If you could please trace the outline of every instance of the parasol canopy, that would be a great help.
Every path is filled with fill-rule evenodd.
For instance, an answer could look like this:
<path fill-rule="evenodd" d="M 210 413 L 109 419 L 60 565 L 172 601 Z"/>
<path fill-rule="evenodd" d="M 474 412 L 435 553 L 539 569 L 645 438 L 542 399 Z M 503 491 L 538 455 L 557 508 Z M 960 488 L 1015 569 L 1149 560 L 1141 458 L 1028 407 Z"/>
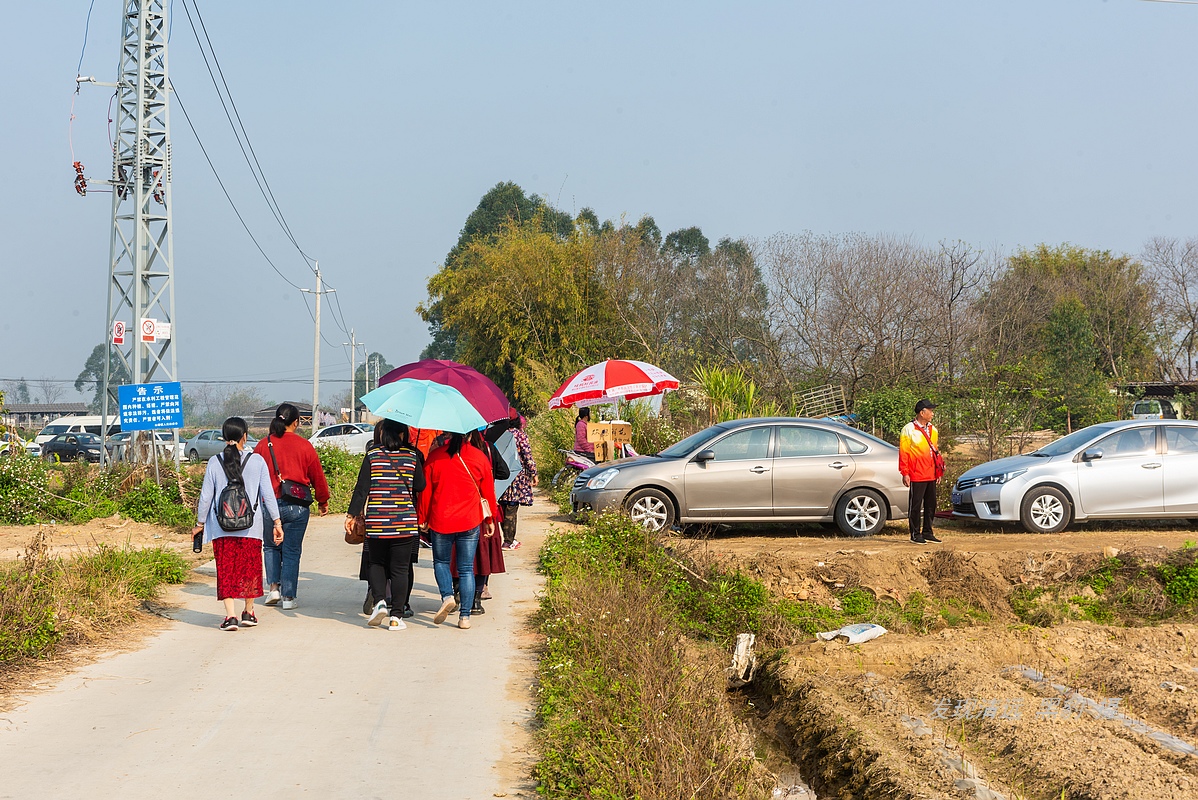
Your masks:
<path fill-rule="evenodd" d="M 618 399 L 633 399 L 660 394 L 678 388 L 678 380 L 660 368 L 644 362 L 633 360 L 607 360 L 580 371 L 564 382 L 549 400 L 549 409 L 594 405 Z"/>

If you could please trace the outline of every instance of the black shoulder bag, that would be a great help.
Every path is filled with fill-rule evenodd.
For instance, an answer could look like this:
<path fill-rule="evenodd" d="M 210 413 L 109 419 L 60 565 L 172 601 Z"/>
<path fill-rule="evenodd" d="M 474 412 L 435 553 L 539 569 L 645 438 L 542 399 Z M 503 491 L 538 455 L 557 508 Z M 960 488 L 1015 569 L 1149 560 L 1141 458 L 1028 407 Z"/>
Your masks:
<path fill-rule="evenodd" d="M 297 505 L 310 506 L 313 502 L 313 495 L 310 485 L 290 480 L 282 479 L 274 452 L 270 434 L 268 434 L 267 441 L 275 472 L 280 480 L 280 500 Z"/>

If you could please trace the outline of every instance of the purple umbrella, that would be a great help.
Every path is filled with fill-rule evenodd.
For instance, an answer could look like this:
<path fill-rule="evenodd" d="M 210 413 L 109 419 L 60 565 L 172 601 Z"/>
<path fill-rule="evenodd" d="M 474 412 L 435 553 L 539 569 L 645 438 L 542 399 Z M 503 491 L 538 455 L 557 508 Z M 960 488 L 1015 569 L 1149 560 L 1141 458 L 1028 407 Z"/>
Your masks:
<path fill-rule="evenodd" d="M 488 423 L 508 419 L 510 403 L 501 389 L 487 377 L 471 367 L 447 360 L 428 359 L 397 367 L 384 375 L 379 381 L 380 386 L 405 378 L 424 380 L 452 387 L 460 392 Z"/>

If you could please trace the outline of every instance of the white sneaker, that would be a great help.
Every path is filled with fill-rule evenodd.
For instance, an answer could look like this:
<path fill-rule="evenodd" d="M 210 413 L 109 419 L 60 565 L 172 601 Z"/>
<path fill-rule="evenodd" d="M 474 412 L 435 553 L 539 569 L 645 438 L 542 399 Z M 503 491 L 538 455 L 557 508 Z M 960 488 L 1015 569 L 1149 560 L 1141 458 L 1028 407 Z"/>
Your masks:
<path fill-rule="evenodd" d="M 399 617 L 391 616 L 388 621 L 387 629 L 391 631 L 396 631 L 405 630 L 407 626 Z"/>
<path fill-rule="evenodd" d="M 380 626 L 388 616 L 388 609 L 385 600 L 380 600 L 375 606 L 368 619 L 368 625 L 375 627 Z"/>
<path fill-rule="evenodd" d="M 271 590 L 267 595 L 264 604 L 268 606 L 272 606 L 276 605 L 280 602 L 281 598 L 279 590 Z"/>
<path fill-rule="evenodd" d="M 289 610 L 297 608 L 298 604 L 297 599 L 293 598 L 283 598 L 281 605 L 282 610 Z"/>

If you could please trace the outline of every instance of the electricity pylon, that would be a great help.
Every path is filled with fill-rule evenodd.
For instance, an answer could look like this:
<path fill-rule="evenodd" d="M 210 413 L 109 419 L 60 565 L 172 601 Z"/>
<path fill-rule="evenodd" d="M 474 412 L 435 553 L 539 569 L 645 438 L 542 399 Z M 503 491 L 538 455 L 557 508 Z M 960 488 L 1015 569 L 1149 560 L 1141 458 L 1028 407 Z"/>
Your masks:
<path fill-rule="evenodd" d="M 171 158 L 167 45 L 167 0 L 123 0 L 122 37 L 116 92 L 117 106 L 112 175 L 112 209 L 106 335 L 110 357 L 105 359 L 102 417 L 105 436 L 110 414 L 119 407 L 111 368 L 114 360 L 123 366 L 132 383 L 177 381 L 173 248 L 171 221 Z M 118 322 L 125 324 L 125 342 L 114 344 L 114 329 Z M 157 321 L 156 335 L 145 336 L 146 319 Z"/>

